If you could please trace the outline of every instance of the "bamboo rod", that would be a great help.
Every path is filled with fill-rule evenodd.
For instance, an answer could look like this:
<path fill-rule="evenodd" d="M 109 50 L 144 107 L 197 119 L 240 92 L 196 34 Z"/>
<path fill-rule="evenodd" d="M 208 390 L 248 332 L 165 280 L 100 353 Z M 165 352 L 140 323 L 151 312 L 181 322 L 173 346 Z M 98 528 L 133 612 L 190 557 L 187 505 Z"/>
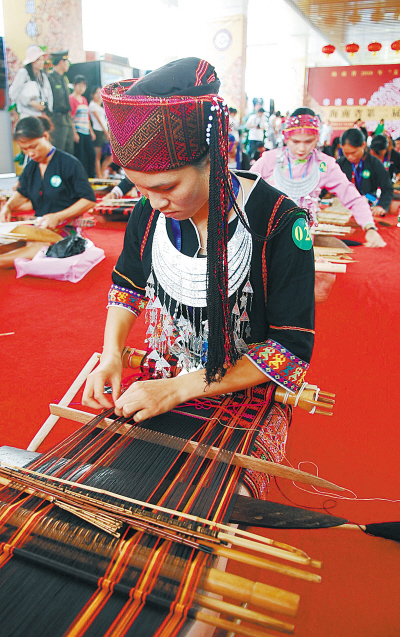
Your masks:
<path fill-rule="evenodd" d="M 280 632 L 291 634 L 294 632 L 294 625 L 281 621 L 241 607 L 207 596 L 208 595 L 195 594 L 194 598 L 194 602 L 206 609 L 232 616 L 240 620 L 246 621 L 264 628 L 271 628 Z M 240 626 L 235 621 L 235 626 Z M 264 631 L 261 635 L 265 635 Z"/>
<path fill-rule="evenodd" d="M 244 553 L 240 551 L 222 546 L 218 546 L 214 550 L 215 555 L 236 561 L 247 565 L 282 574 L 292 577 L 312 582 L 319 583 L 321 582 L 321 576 L 286 564 L 284 564 L 263 558 L 258 555 L 253 555 L 249 553 Z M 203 544 L 207 542 L 202 541 Z"/>
<path fill-rule="evenodd" d="M 236 453 L 231 455 L 231 461 L 233 465 L 272 475 L 337 491 L 343 491 L 343 488 L 320 477 L 289 467 L 272 462 L 251 457 L 243 454 Z M 87 424 L 93 418 L 93 414 L 54 404 L 50 404 L 50 413 L 70 419 L 83 424 Z M 177 437 L 164 435 L 163 440 L 163 444 L 167 447 L 192 453 L 196 450 L 199 444 L 192 441 L 188 441 Z M 216 447 L 209 447 L 204 453 L 211 459 L 217 457 L 222 451 Z M 115 422 L 111 419 L 105 418 L 98 426 L 103 428 Z M 124 433 L 132 429 L 134 425 L 124 425 L 119 429 L 120 433 Z M 142 432 L 148 432 L 145 429 L 135 426 L 135 431 L 139 439 Z M 199 454 L 203 453 L 200 449 Z"/>
<path fill-rule="evenodd" d="M 319 569 L 323 565 L 318 561 L 313 560 L 301 551 L 301 555 L 272 546 L 274 541 L 231 526 L 212 521 L 193 515 L 146 502 L 86 485 L 58 478 L 27 469 L 23 469 L 6 463 L 1 463 L 0 472 L 10 476 L 14 480 L 23 482 L 24 475 L 35 478 L 45 479 L 47 484 L 39 483 L 38 490 L 51 489 L 60 497 L 60 490 L 55 487 L 49 487 L 49 481 L 63 485 L 62 492 L 69 493 L 66 487 L 78 488 L 93 493 L 107 496 L 142 507 L 193 521 L 201 525 L 206 525 L 214 529 L 220 529 L 229 533 L 222 533 L 222 540 L 234 543 L 236 534 L 249 539 L 247 547 L 256 551 L 260 547 L 262 553 L 267 553 L 286 560 L 306 565 L 311 565 Z M 79 498 L 84 502 L 94 503 L 99 507 L 106 507 L 105 503 L 95 499 L 87 495 L 79 494 Z M 117 509 L 114 505 L 106 504 L 109 510 Z M 129 514 L 124 510 L 124 516 Z"/>
<path fill-rule="evenodd" d="M 290 405 L 295 405 L 298 398 L 297 406 L 307 410 L 311 408 L 316 407 L 326 411 L 326 415 L 331 415 L 328 410 L 332 410 L 335 403 L 334 399 L 326 399 L 330 401 L 326 403 L 324 397 L 320 400 L 315 400 L 316 390 L 314 389 L 306 389 L 301 392 L 299 400 L 297 393 L 290 393 L 285 389 L 279 386 L 275 391 L 275 399 L 278 402 L 286 403 Z"/>
<path fill-rule="evenodd" d="M 340 264 L 328 262 L 315 262 L 315 271 L 317 272 L 334 273 L 346 273 L 347 268 L 346 264 Z"/>
<path fill-rule="evenodd" d="M 93 369 L 98 362 L 100 355 L 99 353 L 95 352 L 91 357 L 78 375 L 75 380 L 60 401 L 59 405 L 67 406 L 77 393 L 85 381 L 88 375 Z M 29 444 L 27 448 L 28 451 L 34 451 L 38 448 L 57 422 L 60 416 L 58 416 L 51 414 L 36 434 Z"/>
<path fill-rule="evenodd" d="M 220 628 L 226 631 L 234 631 L 236 635 L 241 635 L 244 637 L 274 637 L 272 634 L 252 628 L 244 627 L 233 622 L 216 617 L 202 611 L 198 611 L 195 616 L 197 620 L 215 627 Z"/>

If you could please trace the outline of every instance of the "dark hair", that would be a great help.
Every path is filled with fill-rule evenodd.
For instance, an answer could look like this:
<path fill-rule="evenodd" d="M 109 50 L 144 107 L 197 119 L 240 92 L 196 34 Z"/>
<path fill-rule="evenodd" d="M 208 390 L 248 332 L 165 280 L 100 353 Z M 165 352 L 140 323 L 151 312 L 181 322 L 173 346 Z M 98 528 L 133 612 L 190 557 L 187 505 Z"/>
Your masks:
<path fill-rule="evenodd" d="M 281 117 L 281 113 L 278 109 L 278 112 L 277 110 L 275 114 L 277 117 Z"/>
<path fill-rule="evenodd" d="M 39 80 L 40 84 L 43 84 L 43 77 L 44 73 L 43 71 L 39 71 L 38 76 L 36 76 L 33 70 L 32 63 L 29 63 L 25 65 L 25 69 L 27 70 L 29 77 L 31 81 L 35 81 Z"/>
<path fill-rule="evenodd" d="M 262 107 L 261 107 L 257 109 L 257 112 L 263 112 L 264 114 L 265 110 L 263 107 Z"/>
<path fill-rule="evenodd" d="M 73 82 L 74 87 L 76 84 L 83 83 L 86 85 L 87 85 L 87 80 L 85 76 L 83 75 L 76 75 L 73 81 Z"/>
<path fill-rule="evenodd" d="M 229 107 L 229 113 L 237 113 L 237 109 L 233 107 Z"/>
<path fill-rule="evenodd" d="M 400 137 L 397 137 L 397 139 L 396 137 L 394 141 L 400 141 Z"/>
<path fill-rule="evenodd" d="M 50 122 L 48 118 L 42 117 L 38 117 L 30 116 L 19 120 L 15 128 L 14 134 L 14 138 L 16 141 L 21 138 L 32 139 L 43 137 L 43 135 L 46 131 L 50 131 L 52 127 Z"/>
<path fill-rule="evenodd" d="M 342 147 L 345 143 L 348 143 L 354 147 L 360 147 L 366 141 L 364 133 L 360 129 L 356 128 L 350 128 L 343 133 L 341 137 L 341 143 Z"/>
<path fill-rule="evenodd" d="M 90 93 L 91 97 L 93 97 L 93 96 L 97 90 L 102 88 L 101 85 L 96 85 L 91 88 Z"/>
<path fill-rule="evenodd" d="M 381 134 L 379 134 L 374 136 L 373 140 L 371 142 L 370 148 L 377 154 L 378 154 L 384 150 L 386 150 L 388 146 L 388 141 L 385 135 Z"/>
<path fill-rule="evenodd" d="M 291 117 L 297 116 L 300 115 L 308 115 L 315 116 L 315 112 L 311 109 L 306 107 L 301 107 L 292 112 Z"/>

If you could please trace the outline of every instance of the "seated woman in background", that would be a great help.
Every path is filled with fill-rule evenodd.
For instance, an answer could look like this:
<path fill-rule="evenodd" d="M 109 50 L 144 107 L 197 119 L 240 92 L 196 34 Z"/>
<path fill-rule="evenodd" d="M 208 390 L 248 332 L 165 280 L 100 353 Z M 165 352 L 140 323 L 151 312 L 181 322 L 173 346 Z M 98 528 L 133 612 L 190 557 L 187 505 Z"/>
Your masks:
<path fill-rule="evenodd" d="M 363 133 L 359 130 L 352 128 L 343 133 L 341 139 L 341 143 L 343 154 L 337 161 L 341 169 L 350 182 L 354 184 L 361 195 L 365 195 L 372 204 L 372 214 L 376 217 L 383 216 L 388 212 L 393 196 L 393 187 L 388 173 L 379 159 L 367 151 L 367 145 Z M 379 135 L 372 140 L 371 145 L 376 144 L 376 139 L 383 136 L 386 143 L 384 153 L 387 146 L 387 140 L 385 136 Z M 378 187 L 381 191 L 379 199 L 376 195 Z"/>
<path fill-rule="evenodd" d="M 382 163 L 385 169 L 388 171 L 391 181 L 396 180 L 396 176 L 400 173 L 400 155 L 394 148 L 393 140 L 390 136 L 382 135 L 375 135 L 371 143 L 370 150 L 371 155 L 378 158 Z"/>
<path fill-rule="evenodd" d="M 314 217 L 319 208 L 319 196 L 323 188 L 336 195 L 344 206 L 350 209 L 357 222 L 365 231 L 366 245 L 370 247 L 382 247 L 386 245 L 376 228 L 370 208 L 365 198 L 361 196 L 340 170 L 333 157 L 323 154 L 316 150 L 316 145 L 319 138 L 319 119 L 310 108 L 299 108 L 293 112 L 288 121 L 284 133 L 286 147 L 282 149 L 275 149 L 264 154 L 252 167 L 252 171 L 259 173 L 266 181 L 280 190 L 297 203 L 300 207 L 308 209 Z M 357 129 L 351 129 L 355 134 L 360 135 L 366 145 L 363 133 Z"/>
<path fill-rule="evenodd" d="M 13 211 L 30 201 L 37 217 L 40 227 L 57 231 L 71 220 L 78 217 L 92 208 L 95 202 L 94 194 L 82 165 L 76 158 L 52 146 L 49 132 L 51 125 L 47 118 L 35 117 L 26 117 L 18 122 L 13 136 L 23 151 L 30 159 L 20 177 L 18 189 L 0 211 L 0 222 L 10 221 Z M 16 257 L 32 258 L 45 244 L 36 241 L 21 248 L 0 256 L 0 267 L 12 268 Z"/>

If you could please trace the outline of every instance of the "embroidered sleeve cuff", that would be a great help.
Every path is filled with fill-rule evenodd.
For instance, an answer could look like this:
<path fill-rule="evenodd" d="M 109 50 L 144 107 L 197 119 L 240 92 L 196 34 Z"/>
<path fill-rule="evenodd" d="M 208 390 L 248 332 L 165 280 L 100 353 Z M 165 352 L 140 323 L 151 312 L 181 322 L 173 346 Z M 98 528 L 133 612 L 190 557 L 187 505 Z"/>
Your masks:
<path fill-rule="evenodd" d="M 107 308 L 113 306 L 120 306 L 130 311 L 137 316 L 144 310 L 147 304 L 148 300 L 147 298 L 131 290 L 112 284 L 112 285 L 109 291 Z"/>
<path fill-rule="evenodd" d="M 293 392 L 297 391 L 304 381 L 305 375 L 309 367 L 308 363 L 297 357 L 277 342 L 271 339 L 269 339 L 264 343 L 250 345 L 246 356 L 268 377 L 276 383 L 286 389 Z"/>

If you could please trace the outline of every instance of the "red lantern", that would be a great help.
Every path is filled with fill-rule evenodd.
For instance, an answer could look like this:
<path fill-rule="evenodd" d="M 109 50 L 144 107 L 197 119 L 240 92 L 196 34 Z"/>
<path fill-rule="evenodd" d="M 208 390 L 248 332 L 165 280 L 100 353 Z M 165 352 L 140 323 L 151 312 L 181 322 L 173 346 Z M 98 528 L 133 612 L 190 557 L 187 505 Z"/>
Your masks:
<path fill-rule="evenodd" d="M 336 49 L 335 45 L 329 44 L 323 47 L 322 48 L 322 52 L 327 55 L 328 58 L 329 56 L 329 55 L 334 53 Z"/>
<path fill-rule="evenodd" d="M 396 52 L 396 54 L 398 54 L 400 50 L 400 40 L 395 40 L 397 41 L 392 42 L 391 47 L 392 50 Z"/>
<path fill-rule="evenodd" d="M 351 57 L 356 53 L 359 51 L 360 47 L 359 45 L 353 42 L 351 43 L 346 45 L 345 48 L 346 52 L 349 53 L 350 53 Z"/>
<path fill-rule="evenodd" d="M 374 54 L 372 55 L 374 55 L 382 49 L 382 44 L 378 42 L 374 41 L 368 45 L 368 50 Z"/>

